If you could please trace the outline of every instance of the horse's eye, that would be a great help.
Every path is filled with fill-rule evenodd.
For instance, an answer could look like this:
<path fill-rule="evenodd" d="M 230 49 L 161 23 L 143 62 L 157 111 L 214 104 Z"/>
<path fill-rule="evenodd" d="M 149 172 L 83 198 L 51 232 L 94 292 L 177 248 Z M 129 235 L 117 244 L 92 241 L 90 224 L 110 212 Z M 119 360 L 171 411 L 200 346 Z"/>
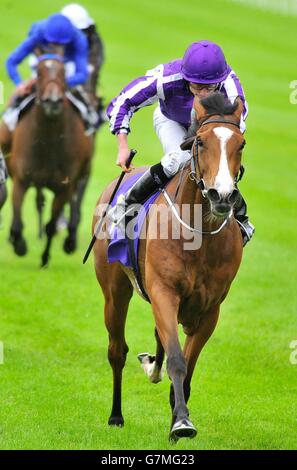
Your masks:
<path fill-rule="evenodd" d="M 199 147 L 203 147 L 203 140 L 202 142 L 201 138 L 197 138 L 197 144 Z"/>

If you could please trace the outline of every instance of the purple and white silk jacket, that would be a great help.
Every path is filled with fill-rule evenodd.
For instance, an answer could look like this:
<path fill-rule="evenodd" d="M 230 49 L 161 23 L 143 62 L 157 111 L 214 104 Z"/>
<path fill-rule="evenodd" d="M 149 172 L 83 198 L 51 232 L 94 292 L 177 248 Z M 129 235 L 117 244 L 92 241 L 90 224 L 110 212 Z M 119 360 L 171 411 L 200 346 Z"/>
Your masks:
<path fill-rule="evenodd" d="M 181 71 L 182 59 L 178 59 L 166 64 L 161 64 L 146 73 L 146 75 L 138 78 L 133 81 L 126 86 L 117 97 L 112 100 L 107 109 L 107 114 L 110 121 L 110 129 L 113 134 L 124 133 L 130 133 L 130 128 L 129 124 L 133 114 L 141 108 L 152 104 L 159 100 L 161 111 L 167 118 L 177 122 L 187 129 L 191 123 L 191 114 L 193 102 L 193 96 L 188 89 L 187 82 L 182 78 Z M 219 91 L 225 94 L 233 104 L 238 95 L 241 98 L 244 104 L 240 127 L 243 133 L 245 130 L 245 120 L 248 114 L 248 107 L 242 87 L 238 78 L 230 66 L 230 70 L 226 79 L 220 83 Z"/>

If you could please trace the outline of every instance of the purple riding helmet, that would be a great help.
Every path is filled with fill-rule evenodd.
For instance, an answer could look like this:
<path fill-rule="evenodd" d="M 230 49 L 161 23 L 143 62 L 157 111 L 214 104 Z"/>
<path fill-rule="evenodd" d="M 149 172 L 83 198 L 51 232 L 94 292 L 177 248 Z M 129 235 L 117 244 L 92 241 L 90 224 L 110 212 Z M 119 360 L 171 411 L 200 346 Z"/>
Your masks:
<path fill-rule="evenodd" d="M 181 73 L 184 79 L 189 82 L 205 84 L 214 84 L 219 83 L 225 80 L 230 72 L 230 68 L 226 62 L 226 60 L 222 50 L 218 45 L 210 41 L 204 40 L 203 41 L 195 42 L 190 45 L 186 51 L 183 58 L 181 70 Z"/>

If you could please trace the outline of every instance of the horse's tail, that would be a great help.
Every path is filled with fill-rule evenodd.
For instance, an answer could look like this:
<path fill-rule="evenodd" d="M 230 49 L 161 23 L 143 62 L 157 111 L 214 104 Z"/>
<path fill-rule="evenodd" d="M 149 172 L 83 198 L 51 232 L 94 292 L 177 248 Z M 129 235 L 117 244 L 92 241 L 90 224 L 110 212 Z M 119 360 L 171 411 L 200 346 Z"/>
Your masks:
<path fill-rule="evenodd" d="M 38 238 L 40 239 L 42 238 L 43 230 L 42 218 L 43 210 L 45 203 L 45 197 L 43 193 L 41 188 L 36 188 L 36 206 L 38 214 Z"/>

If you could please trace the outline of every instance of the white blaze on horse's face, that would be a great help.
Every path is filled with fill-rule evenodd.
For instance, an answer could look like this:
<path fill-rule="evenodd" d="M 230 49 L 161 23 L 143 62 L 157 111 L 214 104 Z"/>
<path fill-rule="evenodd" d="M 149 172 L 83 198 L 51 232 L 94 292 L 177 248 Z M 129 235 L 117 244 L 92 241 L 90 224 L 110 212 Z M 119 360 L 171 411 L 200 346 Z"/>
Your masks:
<path fill-rule="evenodd" d="M 49 69 L 50 75 L 50 79 L 52 80 L 56 79 L 57 75 L 57 69 L 56 65 L 54 61 L 49 59 L 45 61 L 45 66 Z"/>
<path fill-rule="evenodd" d="M 231 193 L 234 188 L 234 182 L 231 176 L 228 164 L 227 151 L 227 144 L 233 134 L 233 131 L 226 127 L 217 127 L 212 130 L 220 141 L 220 147 L 221 151 L 219 169 L 217 174 L 215 178 L 215 182 L 214 186 L 215 188 L 221 196 L 224 196 Z"/>

